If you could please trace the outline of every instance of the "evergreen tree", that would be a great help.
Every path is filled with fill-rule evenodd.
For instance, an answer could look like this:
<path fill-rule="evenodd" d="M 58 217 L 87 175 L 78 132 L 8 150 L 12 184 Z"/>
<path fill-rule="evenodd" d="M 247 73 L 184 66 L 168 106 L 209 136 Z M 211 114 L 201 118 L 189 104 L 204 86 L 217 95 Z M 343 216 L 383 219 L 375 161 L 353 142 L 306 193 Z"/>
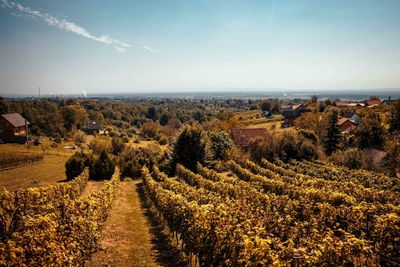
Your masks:
<path fill-rule="evenodd" d="M 203 139 L 203 130 L 199 127 L 186 127 L 183 131 L 178 137 L 174 146 L 172 164 L 172 168 L 174 171 L 176 166 L 178 163 L 195 172 L 197 163 L 204 163 L 206 156 L 205 143 Z"/>
<path fill-rule="evenodd" d="M 399 102 L 395 104 L 394 108 L 391 113 L 389 124 L 389 131 L 391 132 L 400 131 L 400 102 Z"/>
<path fill-rule="evenodd" d="M 367 117 L 362 120 L 356 132 L 357 144 L 360 149 L 372 148 L 376 148 L 381 149 L 383 145 L 384 141 L 384 129 L 381 123 L 381 120 L 378 114 L 369 113 Z"/>
<path fill-rule="evenodd" d="M 340 130 L 337 124 L 338 120 L 338 114 L 335 110 L 329 114 L 327 119 L 327 123 L 323 137 L 323 144 L 325 151 L 328 155 L 330 155 L 335 151 L 336 151 L 339 145 L 341 139 L 341 135 Z"/>

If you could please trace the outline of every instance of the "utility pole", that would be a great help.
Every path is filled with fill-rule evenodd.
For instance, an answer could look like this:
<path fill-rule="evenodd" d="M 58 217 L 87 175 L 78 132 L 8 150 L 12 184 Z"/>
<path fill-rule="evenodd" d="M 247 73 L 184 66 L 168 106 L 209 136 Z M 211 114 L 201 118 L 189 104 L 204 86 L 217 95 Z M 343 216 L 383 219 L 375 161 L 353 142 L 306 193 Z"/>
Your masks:
<path fill-rule="evenodd" d="M 39 99 L 41 96 L 41 89 L 39 85 L 38 90 Z"/>

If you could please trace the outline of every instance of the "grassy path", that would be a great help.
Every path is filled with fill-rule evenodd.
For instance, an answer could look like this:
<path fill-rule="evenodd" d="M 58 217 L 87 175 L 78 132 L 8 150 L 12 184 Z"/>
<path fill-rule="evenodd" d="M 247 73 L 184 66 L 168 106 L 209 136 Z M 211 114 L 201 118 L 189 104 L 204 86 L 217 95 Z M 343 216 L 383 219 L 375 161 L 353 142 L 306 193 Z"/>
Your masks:
<path fill-rule="evenodd" d="M 139 266 L 178 266 L 174 257 L 179 254 L 173 249 L 171 249 L 160 231 L 159 227 L 152 217 L 150 212 L 144 203 L 143 194 L 143 190 L 141 181 L 125 181 L 121 183 L 117 197 L 113 203 L 113 207 L 107 220 L 101 237 L 99 241 L 99 250 L 94 254 L 86 266 Z"/>

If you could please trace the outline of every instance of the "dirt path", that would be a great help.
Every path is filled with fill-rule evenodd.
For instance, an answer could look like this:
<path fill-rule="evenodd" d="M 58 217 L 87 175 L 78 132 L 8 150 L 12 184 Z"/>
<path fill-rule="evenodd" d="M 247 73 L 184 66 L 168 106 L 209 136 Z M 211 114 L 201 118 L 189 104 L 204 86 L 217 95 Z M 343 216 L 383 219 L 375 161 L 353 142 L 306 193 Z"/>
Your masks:
<path fill-rule="evenodd" d="M 177 266 L 174 262 L 173 258 L 163 256 L 174 251 L 169 249 L 165 244 L 161 245 L 162 239 L 153 226 L 147 207 L 143 204 L 142 185 L 140 181 L 125 181 L 121 183 L 117 197 L 113 203 L 113 207 L 107 220 L 103 230 L 102 236 L 99 241 L 99 250 L 95 253 L 87 264 L 88 267 L 97 266 Z M 167 254 L 165 248 L 169 251 Z"/>

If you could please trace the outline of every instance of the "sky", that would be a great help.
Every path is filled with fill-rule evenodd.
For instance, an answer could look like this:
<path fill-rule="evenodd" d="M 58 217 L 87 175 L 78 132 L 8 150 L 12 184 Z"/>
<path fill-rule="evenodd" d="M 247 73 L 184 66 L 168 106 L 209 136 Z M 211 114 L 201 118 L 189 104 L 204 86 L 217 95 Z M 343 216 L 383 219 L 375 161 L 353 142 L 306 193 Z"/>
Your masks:
<path fill-rule="evenodd" d="M 0 0 L 0 94 L 36 94 L 39 86 L 42 94 L 112 94 L 123 93 L 245 90 L 300 90 L 307 89 L 330 90 L 348 90 L 368 88 L 400 88 L 400 1 L 372 0 L 292 0 L 203 0 L 144 0 L 106 1 L 100 0 L 70 1 L 52 0 L 30 1 Z"/>

